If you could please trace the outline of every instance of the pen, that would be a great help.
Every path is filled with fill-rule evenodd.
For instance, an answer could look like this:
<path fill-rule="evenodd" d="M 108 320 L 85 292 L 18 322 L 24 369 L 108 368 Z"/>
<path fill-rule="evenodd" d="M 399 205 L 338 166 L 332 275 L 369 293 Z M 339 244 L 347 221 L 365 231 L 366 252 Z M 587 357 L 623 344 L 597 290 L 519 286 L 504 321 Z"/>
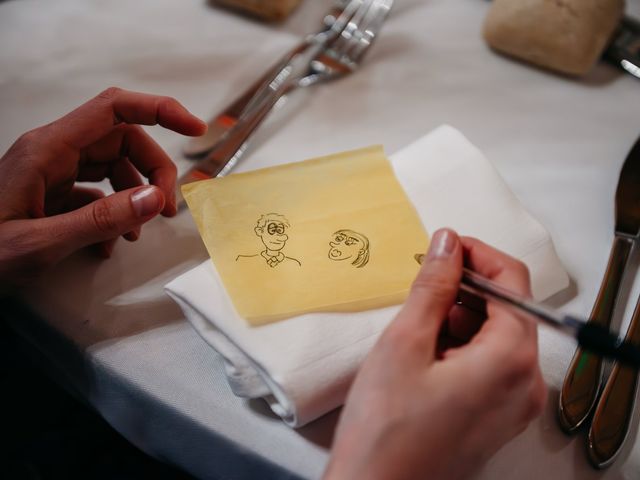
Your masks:
<path fill-rule="evenodd" d="M 640 368 L 640 346 L 625 341 L 614 334 L 607 328 L 587 321 L 577 317 L 552 310 L 517 294 L 464 267 L 460 289 L 484 299 L 493 300 L 509 306 L 529 315 L 575 338 L 580 346 L 604 357 L 619 361 L 635 368 Z M 414 257 L 418 263 L 422 263 L 424 254 L 416 254 Z"/>

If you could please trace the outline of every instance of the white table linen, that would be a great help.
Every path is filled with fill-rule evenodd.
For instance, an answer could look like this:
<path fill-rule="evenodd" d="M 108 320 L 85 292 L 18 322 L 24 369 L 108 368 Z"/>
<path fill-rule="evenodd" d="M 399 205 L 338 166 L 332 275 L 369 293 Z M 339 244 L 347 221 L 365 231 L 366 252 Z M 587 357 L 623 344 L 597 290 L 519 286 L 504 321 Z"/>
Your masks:
<path fill-rule="evenodd" d="M 393 13 L 360 72 L 301 96 L 260 132 L 239 171 L 380 143 L 392 153 L 444 122 L 456 126 L 491 160 L 519 200 L 550 232 L 559 255 L 573 282 L 569 292 L 549 302 L 579 315 L 589 314 L 606 263 L 613 230 L 613 196 L 620 166 L 640 129 L 640 89 L 638 81 L 604 64 L 579 81 L 557 76 L 494 55 L 481 40 L 481 24 L 490 3 L 480 0 L 397 0 Z M 226 385 L 221 359 L 197 334 L 162 288 L 169 280 L 203 262 L 207 256 L 187 212 L 174 219 L 155 219 L 143 229 L 142 239 L 134 245 L 118 242 L 112 259 L 103 263 L 81 254 L 67 260 L 26 293 L 24 301 L 37 316 L 10 319 L 13 326 L 34 342 L 60 377 L 92 403 L 110 423 L 147 452 L 177 464 L 201 478 L 251 478 L 247 464 L 263 466 L 265 477 L 285 477 L 287 472 L 306 478 L 319 477 L 326 462 L 335 413 L 294 431 L 267 412 L 261 403 L 236 398 Z M 268 26 L 213 9 L 204 0 L 113 0 L 108 2 L 73 0 L 16 0 L 0 2 L 0 150 L 5 151 L 20 133 L 52 120 L 111 85 L 174 96 L 203 118 L 218 110 L 308 30 L 314 29 L 331 0 L 305 1 L 291 20 L 279 26 Z M 495 455 L 478 478 L 571 479 L 637 479 L 640 468 L 637 419 L 618 461 L 605 472 L 596 472 L 586 463 L 584 435 L 569 437 L 559 432 L 555 419 L 556 396 L 575 346 L 572 341 L 544 328 L 540 330 L 541 363 L 551 396 L 545 414 Z M 184 170 L 188 164 L 178 153 L 185 139 L 156 127 L 148 130 Z M 625 326 L 640 290 L 637 273 L 632 272 L 628 306 L 616 323 Z M 628 9 L 640 17 L 640 1 L 628 0 Z"/>

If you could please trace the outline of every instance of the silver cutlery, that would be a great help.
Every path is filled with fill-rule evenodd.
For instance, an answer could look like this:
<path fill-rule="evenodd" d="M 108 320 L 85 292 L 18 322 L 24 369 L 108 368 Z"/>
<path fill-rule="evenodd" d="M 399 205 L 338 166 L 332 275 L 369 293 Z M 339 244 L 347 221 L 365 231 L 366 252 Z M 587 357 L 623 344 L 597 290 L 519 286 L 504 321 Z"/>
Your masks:
<path fill-rule="evenodd" d="M 588 452 L 591 463 L 598 468 L 603 468 L 610 465 L 618 455 L 628 435 L 630 425 L 634 410 L 638 385 L 638 369 L 624 364 L 616 363 L 613 368 L 598 402 L 590 427 L 588 437 Z M 624 342 L 636 345 L 640 350 L 640 299 L 635 308 Z"/>
<path fill-rule="evenodd" d="M 313 35 L 309 35 L 300 43 L 282 57 L 245 91 L 211 120 L 208 125 L 208 132 L 203 136 L 190 139 L 183 149 L 183 153 L 187 158 L 200 159 L 207 155 L 213 148 L 227 133 L 231 128 L 237 124 L 239 118 L 245 111 L 250 102 L 258 93 L 263 86 L 268 84 L 283 69 L 289 64 L 294 57 L 307 49 L 310 45 Z M 317 33 L 324 32 L 332 28 L 336 21 L 341 15 L 351 0 L 338 0 L 323 17 L 321 27 Z M 313 84 L 305 82 L 301 86 Z"/>
<path fill-rule="evenodd" d="M 251 96 L 248 91 L 213 121 L 217 130 L 220 123 L 228 125 L 223 127 L 221 136 L 200 161 L 178 180 L 179 185 L 206 178 L 225 175 L 235 165 L 245 149 L 249 138 L 258 126 L 262 123 L 279 99 L 296 87 L 309 85 L 341 77 L 354 71 L 372 44 L 391 8 L 393 0 L 350 0 L 339 15 L 331 24 L 331 28 L 315 35 L 300 52 L 294 53 L 285 66 L 277 70 L 284 62 L 269 72 L 269 76 L 263 77 L 261 84 Z M 194 148 L 191 155 L 196 156 Z"/>
<path fill-rule="evenodd" d="M 640 237 L 640 139 L 638 139 L 626 158 L 620 174 L 615 201 L 615 235 L 606 271 L 594 306 L 589 319 L 590 323 L 609 329 L 616 304 L 619 290 L 631 251 Z M 602 384 L 603 359 L 599 356 L 578 347 L 575 353 L 565 378 L 559 400 L 559 422 L 563 430 L 570 434 L 583 424 L 594 407 Z"/>

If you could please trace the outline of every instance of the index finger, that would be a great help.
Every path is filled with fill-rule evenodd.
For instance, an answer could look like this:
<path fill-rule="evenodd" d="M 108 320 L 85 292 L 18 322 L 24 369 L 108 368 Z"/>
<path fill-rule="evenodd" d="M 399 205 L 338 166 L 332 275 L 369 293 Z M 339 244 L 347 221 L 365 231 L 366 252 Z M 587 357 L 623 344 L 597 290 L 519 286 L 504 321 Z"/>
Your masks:
<path fill-rule="evenodd" d="M 110 132 L 114 126 L 122 123 L 148 125 L 159 125 L 184 135 L 195 136 L 203 134 L 207 128 L 205 123 L 193 115 L 175 99 L 165 96 L 160 96 L 124 90 L 116 87 L 111 87 L 61 118 L 48 125 L 55 133 L 54 137 L 59 139 L 72 148 L 79 150 L 92 144 Z"/>
<path fill-rule="evenodd" d="M 461 240 L 465 255 L 465 266 L 485 277 L 523 297 L 531 297 L 529 273 L 528 269 L 524 263 L 476 239 L 464 236 Z M 508 349 L 526 339 L 535 340 L 536 321 L 523 317 L 512 310 L 493 302 L 487 302 L 487 319 L 472 342 L 476 344 L 483 343 L 493 344 L 493 348 L 497 350 Z"/>
<path fill-rule="evenodd" d="M 480 240 L 470 237 L 461 237 L 461 242 L 463 246 L 465 266 L 485 277 L 505 287 L 522 296 L 531 297 L 529 271 L 525 264 L 511 256 L 486 244 Z"/>

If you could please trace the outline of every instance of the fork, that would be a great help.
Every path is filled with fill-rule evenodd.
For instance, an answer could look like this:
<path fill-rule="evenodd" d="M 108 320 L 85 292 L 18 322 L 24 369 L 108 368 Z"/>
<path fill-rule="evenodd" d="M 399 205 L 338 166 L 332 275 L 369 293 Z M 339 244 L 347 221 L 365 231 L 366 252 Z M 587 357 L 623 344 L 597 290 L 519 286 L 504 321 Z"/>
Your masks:
<path fill-rule="evenodd" d="M 207 132 L 204 136 L 191 138 L 183 149 L 183 155 L 188 158 L 195 159 L 200 159 L 207 155 L 213 148 L 237 123 L 251 101 L 260 91 L 267 84 L 298 55 L 308 48 L 313 35 L 308 35 L 301 43 L 297 45 L 280 59 L 243 93 L 209 122 Z M 317 33 L 323 32 L 331 28 L 352 0 L 337 0 L 323 18 L 321 27 Z"/>
<path fill-rule="evenodd" d="M 248 139 L 282 97 L 296 88 L 309 86 L 317 83 L 339 78 L 352 72 L 357 68 L 376 36 L 392 6 L 393 0 L 351 0 L 347 2 L 343 1 L 344 7 L 338 17 L 333 19 L 330 29 L 321 32 L 305 42 L 306 46 L 295 50 L 286 63 L 281 62 L 256 84 L 229 107 L 214 119 L 217 130 L 221 130 L 218 124 L 220 119 L 228 125 L 214 145 L 205 149 L 204 153 L 192 151 L 191 156 L 206 156 L 179 180 L 180 184 L 228 173 L 237 162 L 246 148 Z M 232 113 L 241 112 L 235 120 Z M 334 15 L 339 6 L 332 11 Z"/>
<path fill-rule="evenodd" d="M 258 93 L 266 85 L 296 56 L 308 48 L 314 35 L 310 35 L 300 44 L 295 47 L 273 66 L 241 95 L 209 122 L 209 129 L 204 136 L 190 139 L 183 149 L 184 157 L 195 159 L 202 158 L 212 151 L 216 144 L 220 142 L 237 123 L 242 114 L 247 111 L 247 106 Z M 353 60 L 346 58 L 342 64 L 330 48 L 328 55 L 321 52 L 319 57 L 313 61 L 308 73 L 290 86 L 282 96 L 284 97 L 292 90 L 341 77 L 356 67 L 364 54 L 365 48 L 359 47 L 361 53 L 353 52 L 351 56 Z M 323 18 L 322 27 L 318 33 L 331 29 L 353 0 L 338 0 Z M 362 31 L 356 28 L 355 35 L 359 36 L 361 44 L 371 43 L 381 25 L 374 25 L 362 35 Z M 392 1 L 388 1 L 386 6 L 387 12 L 391 7 Z M 384 21 L 385 15 L 381 15 L 378 20 L 380 24 Z"/>

